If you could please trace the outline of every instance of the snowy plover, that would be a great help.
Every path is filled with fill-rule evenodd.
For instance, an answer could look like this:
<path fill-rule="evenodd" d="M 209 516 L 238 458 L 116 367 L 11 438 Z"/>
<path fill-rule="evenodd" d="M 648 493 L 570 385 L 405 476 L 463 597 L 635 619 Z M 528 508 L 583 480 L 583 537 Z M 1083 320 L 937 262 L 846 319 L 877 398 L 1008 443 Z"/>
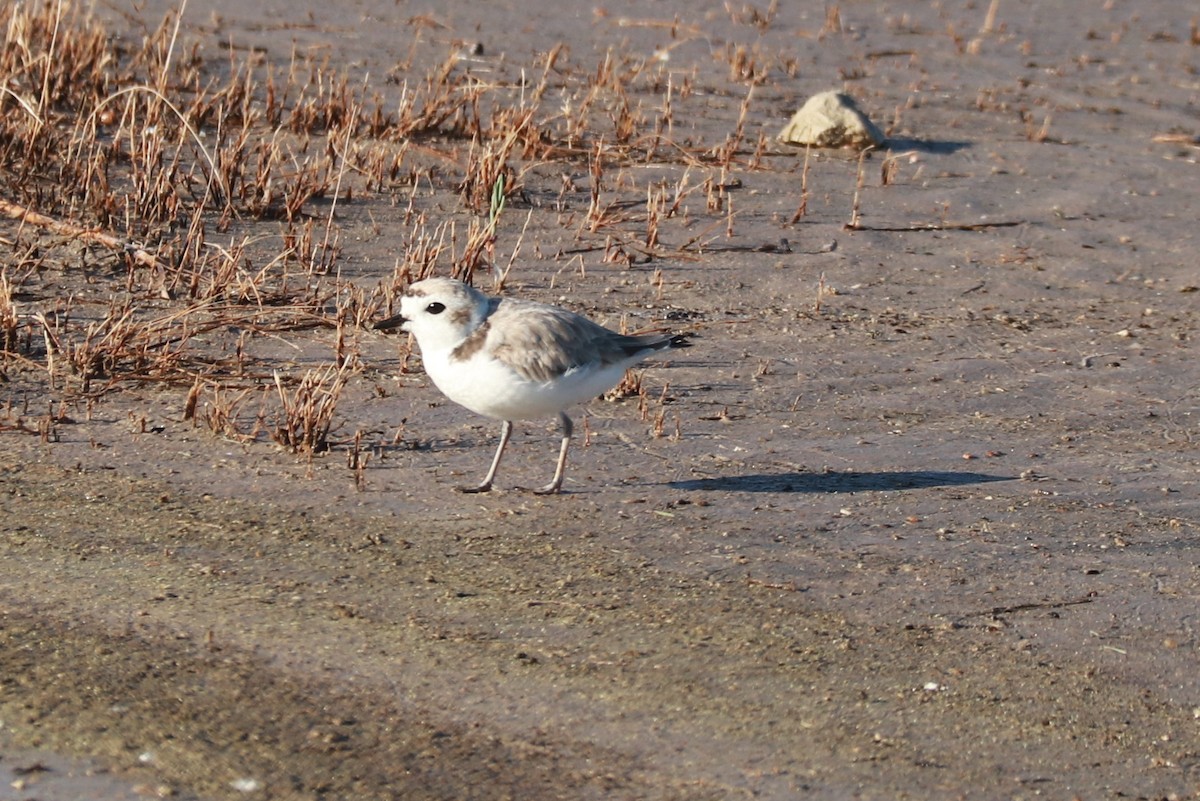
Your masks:
<path fill-rule="evenodd" d="M 558 415 L 563 434 L 554 479 L 536 493 L 553 494 L 561 488 L 573 423 L 564 410 L 570 406 L 595 397 L 616 385 L 627 369 L 658 351 L 688 346 L 684 336 L 620 335 L 566 309 L 530 301 L 490 297 L 458 280 L 431 277 L 411 285 L 401 299 L 399 314 L 374 325 L 381 330 L 399 328 L 416 336 L 426 372 L 447 398 L 477 413 L 502 421 L 500 442 L 487 474 L 478 486 L 459 488 L 463 492 L 489 492 L 515 420 Z"/>

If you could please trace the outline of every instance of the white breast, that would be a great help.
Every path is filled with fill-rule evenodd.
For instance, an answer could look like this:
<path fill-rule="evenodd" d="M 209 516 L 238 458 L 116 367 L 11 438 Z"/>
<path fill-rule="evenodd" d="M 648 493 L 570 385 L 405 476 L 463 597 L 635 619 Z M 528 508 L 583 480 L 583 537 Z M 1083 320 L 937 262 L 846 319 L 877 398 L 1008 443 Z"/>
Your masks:
<path fill-rule="evenodd" d="M 440 391 L 453 401 L 481 415 L 502 420 L 519 420 L 540 418 L 552 416 L 572 405 L 593 399 L 614 386 L 624 374 L 625 365 L 575 369 L 549 381 L 531 381 L 523 378 L 510 368 L 481 351 L 464 361 L 453 361 L 448 352 L 423 354 L 426 371 Z"/>

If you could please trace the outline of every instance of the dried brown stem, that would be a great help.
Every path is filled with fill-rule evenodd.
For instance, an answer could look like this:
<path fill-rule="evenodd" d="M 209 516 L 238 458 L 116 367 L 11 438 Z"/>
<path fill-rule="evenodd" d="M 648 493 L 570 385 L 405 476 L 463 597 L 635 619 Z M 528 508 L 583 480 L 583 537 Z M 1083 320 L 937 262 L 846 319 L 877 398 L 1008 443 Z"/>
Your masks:
<path fill-rule="evenodd" d="M 0 198 L 0 214 L 23 223 L 46 229 L 58 234 L 92 244 L 98 244 L 111 250 L 129 256 L 135 263 L 145 266 L 162 269 L 160 262 L 151 254 L 142 248 L 114 236 L 95 229 L 89 229 L 70 223 L 60 221 L 10 201 Z"/>

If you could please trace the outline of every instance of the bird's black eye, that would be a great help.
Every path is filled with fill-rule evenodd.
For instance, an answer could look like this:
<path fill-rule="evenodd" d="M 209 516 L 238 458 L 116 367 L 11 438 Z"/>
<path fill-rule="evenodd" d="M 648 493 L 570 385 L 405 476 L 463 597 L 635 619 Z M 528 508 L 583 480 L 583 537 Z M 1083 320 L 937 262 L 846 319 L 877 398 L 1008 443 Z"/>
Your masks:
<path fill-rule="evenodd" d="M 439 314 L 445 310 L 445 305 L 439 302 L 431 302 L 426 308 L 427 313 L 435 315 Z"/>

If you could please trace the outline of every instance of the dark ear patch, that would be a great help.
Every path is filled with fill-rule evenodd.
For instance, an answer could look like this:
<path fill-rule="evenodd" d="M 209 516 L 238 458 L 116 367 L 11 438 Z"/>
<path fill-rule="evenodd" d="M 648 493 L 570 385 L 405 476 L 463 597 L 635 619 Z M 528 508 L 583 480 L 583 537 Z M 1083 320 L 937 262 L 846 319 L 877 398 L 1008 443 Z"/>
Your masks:
<path fill-rule="evenodd" d="M 453 359 L 465 361 L 469 359 L 484 347 L 488 336 L 490 321 L 485 319 L 482 324 L 478 327 L 454 349 L 451 355 Z"/>

